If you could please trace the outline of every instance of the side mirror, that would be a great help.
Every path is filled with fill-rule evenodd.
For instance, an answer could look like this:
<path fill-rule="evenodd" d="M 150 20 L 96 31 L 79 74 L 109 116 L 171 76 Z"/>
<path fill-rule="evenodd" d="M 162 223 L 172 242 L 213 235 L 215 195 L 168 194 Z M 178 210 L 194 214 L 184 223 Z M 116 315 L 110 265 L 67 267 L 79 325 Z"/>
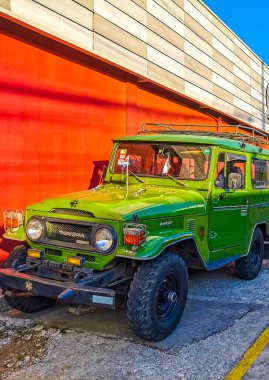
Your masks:
<path fill-rule="evenodd" d="M 107 166 L 105 165 L 103 165 L 100 177 L 100 182 L 103 183 L 103 181 L 106 175 L 107 170 Z"/>
<path fill-rule="evenodd" d="M 240 189 L 242 186 L 242 178 L 241 174 L 237 173 L 230 173 L 228 177 L 228 188 L 233 190 Z"/>

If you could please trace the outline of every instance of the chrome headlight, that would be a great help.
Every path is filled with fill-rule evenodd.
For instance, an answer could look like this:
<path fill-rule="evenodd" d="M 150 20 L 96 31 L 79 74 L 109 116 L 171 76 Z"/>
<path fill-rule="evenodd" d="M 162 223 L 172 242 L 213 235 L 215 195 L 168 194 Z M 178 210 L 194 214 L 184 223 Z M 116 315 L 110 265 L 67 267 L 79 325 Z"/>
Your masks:
<path fill-rule="evenodd" d="M 94 243 L 98 251 L 105 252 L 110 251 L 113 245 L 114 245 L 115 241 L 112 231 L 107 228 L 103 227 L 97 230 L 94 237 Z"/>
<path fill-rule="evenodd" d="M 29 239 L 33 241 L 39 240 L 44 230 L 44 226 L 41 220 L 38 219 L 33 217 L 28 222 L 26 228 L 26 232 Z"/>

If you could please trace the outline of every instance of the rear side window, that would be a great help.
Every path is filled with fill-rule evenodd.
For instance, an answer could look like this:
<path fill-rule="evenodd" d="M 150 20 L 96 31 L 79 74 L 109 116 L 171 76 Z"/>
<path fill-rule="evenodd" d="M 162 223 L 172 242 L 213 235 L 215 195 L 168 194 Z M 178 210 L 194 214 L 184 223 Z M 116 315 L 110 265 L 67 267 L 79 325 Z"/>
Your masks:
<path fill-rule="evenodd" d="M 244 189 L 245 187 L 246 162 L 246 158 L 244 155 L 228 153 L 221 152 L 219 155 L 217 165 L 217 170 L 215 178 L 215 187 L 225 189 L 233 188 L 240 189 Z"/>
<path fill-rule="evenodd" d="M 265 160 L 258 159 L 254 158 L 256 159 L 252 159 L 251 169 L 252 183 L 252 187 L 255 189 L 268 188 L 268 162 Z"/>

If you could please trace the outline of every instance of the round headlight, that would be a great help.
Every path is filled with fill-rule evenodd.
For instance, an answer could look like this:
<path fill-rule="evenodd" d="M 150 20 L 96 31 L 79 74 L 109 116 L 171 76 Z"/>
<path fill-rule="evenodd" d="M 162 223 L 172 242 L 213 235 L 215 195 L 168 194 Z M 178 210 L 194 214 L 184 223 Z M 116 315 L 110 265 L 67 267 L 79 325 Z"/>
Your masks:
<path fill-rule="evenodd" d="M 95 244 L 98 250 L 104 252 L 109 251 L 111 248 L 114 242 L 114 240 L 112 232 L 108 229 L 103 227 L 103 228 L 98 229 L 96 233 L 95 234 Z"/>
<path fill-rule="evenodd" d="M 34 240 L 34 241 L 38 240 L 41 236 L 43 232 L 44 228 L 44 226 L 40 220 L 35 218 L 31 218 L 28 222 L 26 228 L 26 233 L 30 240 Z"/>

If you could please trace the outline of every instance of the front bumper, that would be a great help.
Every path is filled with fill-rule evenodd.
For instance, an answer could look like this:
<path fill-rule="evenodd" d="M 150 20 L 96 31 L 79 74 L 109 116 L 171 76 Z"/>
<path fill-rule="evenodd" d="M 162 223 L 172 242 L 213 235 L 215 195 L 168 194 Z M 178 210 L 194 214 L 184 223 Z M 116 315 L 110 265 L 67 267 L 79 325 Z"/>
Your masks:
<path fill-rule="evenodd" d="M 63 282 L 27 274 L 11 269 L 0 269 L 0 288 L 15 290 L 23 293 L 27 292 L 30 294 L 56 299 L 57 301 L 72 304 L 84 305 L 96 307 L 115 309 L 115 291 L 107 288 L 99 288 L 72 282 Z"/>

